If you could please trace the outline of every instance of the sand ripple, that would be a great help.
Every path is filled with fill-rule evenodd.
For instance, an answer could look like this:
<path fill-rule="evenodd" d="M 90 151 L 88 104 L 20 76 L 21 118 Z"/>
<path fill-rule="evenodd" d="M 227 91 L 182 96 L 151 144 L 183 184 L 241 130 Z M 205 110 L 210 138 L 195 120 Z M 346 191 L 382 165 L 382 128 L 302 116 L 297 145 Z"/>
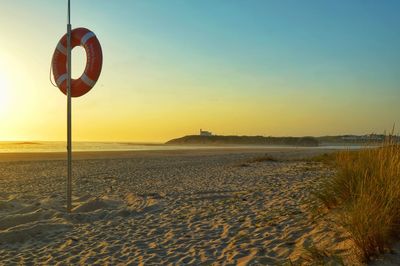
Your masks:
<path fill-rule="evenodd" d="M 258 154 L 238 154 L 205 156 L 157 157 L 124 159 L 83 160 L 74 162 L 74 209 L 70 215 L 64 212 L 64 163 L 59 161 L 1 163 L 5 175 L 0 178 L 0 259 L 7 264 L 96 264 L 168 265 L 212 265 L 229 264 L 248 265 L 281 265 L 287 263 L 310 264 L 309 251 L 322 247 L 327 248 L 331 254 L 345 256 L 349 252 L 346 235 L 336 233 L 327 223 L 317 219 L 310 209 L 310 187 L 316 184 L 320 176 L 333 174 L 320 164 L 300 161 L 288 162 L 268 162 L 252 163 L 241 168 L 240 163 Z M 327 258 L 326 264 L 335 262 Z"/>

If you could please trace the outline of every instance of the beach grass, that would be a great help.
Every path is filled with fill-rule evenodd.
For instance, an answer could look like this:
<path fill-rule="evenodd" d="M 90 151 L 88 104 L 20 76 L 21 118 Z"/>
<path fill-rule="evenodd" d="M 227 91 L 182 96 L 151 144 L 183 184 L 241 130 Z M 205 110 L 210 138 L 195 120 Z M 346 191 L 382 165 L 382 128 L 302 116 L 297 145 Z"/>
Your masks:
<path fill-rule="evenodd" d="M 337 170 L 337 174 L 332 178 L 326 179 L 319 188 L 315 195 L 330 209 L 337 209 L 340 216 L 340 222 L 350 233 L 354 242 L 359 249 L 362 259 L 366 261 L 376 255 L 384 252 L 389 249 L 392 242 L 400 232 L 400 144 L 394 142 L 389 139 L 381 148 L 367 148 L 357 152 L 351 151 L 345 151 L 337 153 L 334 160 Z"/>
<path fill-rule="evenodd" d="M 265 155 L 253 158 L 247 161 L 248 163 L 252 163 L 269 162 L 276 162 L 280 161 L 276 158 L 268 154 L 265 154 Z"/>

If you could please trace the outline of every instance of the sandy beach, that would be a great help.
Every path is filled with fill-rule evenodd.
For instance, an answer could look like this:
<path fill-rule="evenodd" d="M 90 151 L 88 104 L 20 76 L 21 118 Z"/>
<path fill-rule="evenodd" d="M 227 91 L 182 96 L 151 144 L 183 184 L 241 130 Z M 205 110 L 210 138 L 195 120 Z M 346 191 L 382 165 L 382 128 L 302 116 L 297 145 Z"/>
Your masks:
<path fill-rule="evenodd" d="M 67 264 L 154 265 L 223 265 L 228 264 L 247 265 L 269 265 L 312 264 L 318 250 L 324 250 L 326 258 L 319 258 L 325 263 L 334 265 L 336 256 L 344 257 L 344 262 L 354 262 L 351 245 L 345 233 L 339 233 L 313 205 L 310 195 L 311 187 L 317 185 L 320 178 L 332 176 L 334 171 L 319 163 L 300 159 L 331 151 L 319 149 L 291 149 L 245 150 L 220 150 L 143 152 L 75 153 L 73 190 L 74 208 L 71 214 L 65 213 L 65 175 L 66 165 L 62 154 L 0 154 L 0 265 L 23 264 L 63 265 Z M 253 159 L 265 156 L 265 152 L 279 160 L 258 162 Z"/>

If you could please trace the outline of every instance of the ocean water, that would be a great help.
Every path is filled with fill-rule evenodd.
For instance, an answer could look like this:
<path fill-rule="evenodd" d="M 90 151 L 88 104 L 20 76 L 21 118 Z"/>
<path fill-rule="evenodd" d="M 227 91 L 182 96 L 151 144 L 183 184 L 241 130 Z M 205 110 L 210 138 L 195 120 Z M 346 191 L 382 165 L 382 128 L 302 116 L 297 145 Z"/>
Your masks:
<path fill-rule="evenodd" d="M 163 150 L 174 149 L 173 146 L 169 146 L 161 144 L 148 143 L 108 142 L 73 142 L 73 151 L 118 151 L 151 150 Z M 17 153 L 40 152 L 66 152 L 66 142 L 49 142 L 35 141 L 33 142 L 0 142 L 0 153 Z"/>
<path fill-rule="evenodd" d="M 256 146 L 252 145 L 241 146 L 237 145 L 229 146 L 207 146 L 173 145 L 166 145 L 159 143 L 143 143 L 121 142 L 73 142 L 73 151 L 140 151 L 163 150 L 176 150 L 199 149 L 225 149 L 229 148 L 258 149 L 298 149 L 296 148 L 305 149 L 335 149 L 339 150 L 348 149 L 355 149 L 366 148 L 366 146 L 357 146 L 353 145 L 349 146 L 338 145 L 332 146 L 327 145 L 316 147 L 304 147 L 282 146 Z M 0 142 L 0 153 L 19 153 L 42 152 L 66 152 L 66 142 L 35 141 L 33 142 Z"/>

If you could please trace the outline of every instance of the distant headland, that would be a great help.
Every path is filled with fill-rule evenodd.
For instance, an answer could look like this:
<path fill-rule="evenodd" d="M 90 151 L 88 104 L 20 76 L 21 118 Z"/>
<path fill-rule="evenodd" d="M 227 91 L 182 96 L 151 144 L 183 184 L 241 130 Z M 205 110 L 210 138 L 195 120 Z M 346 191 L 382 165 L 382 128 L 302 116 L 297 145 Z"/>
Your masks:
<path fill-rule="evenodd" d="M 283 145 L 292 146 L 318 146 L 319 144 L 318 139 L 311 137 L 274 137 L 252 136 L 223 136 L 215 135 L 209 136 L 193 135 L 190 135 L 179 138 L 170 140 L 165 144 L 178 145 L 271 145 L 269 146 L 275 145 L 279 146 Z"/>
<path fill-rule="evenodd" d="M 333 145 L 351 145 L 374 144 L 382 143 L 386 137 L 385 135 L 372 134 L 366 135 L 346 135 L 330 136 L 314 137 L 310 136 L 300 137 L 283 137 L 261 136 L 247 136 L 225 135 L 215 135 L 211 132 L 200 129 L 199 135 L 190 135 L 170 140 L 165 143 L 167 145 L 254 145 L 277 146 L 296 146 L 311 147 Z M 400 141 L 400 137 L 393 137 L 399 141 Z"/>

